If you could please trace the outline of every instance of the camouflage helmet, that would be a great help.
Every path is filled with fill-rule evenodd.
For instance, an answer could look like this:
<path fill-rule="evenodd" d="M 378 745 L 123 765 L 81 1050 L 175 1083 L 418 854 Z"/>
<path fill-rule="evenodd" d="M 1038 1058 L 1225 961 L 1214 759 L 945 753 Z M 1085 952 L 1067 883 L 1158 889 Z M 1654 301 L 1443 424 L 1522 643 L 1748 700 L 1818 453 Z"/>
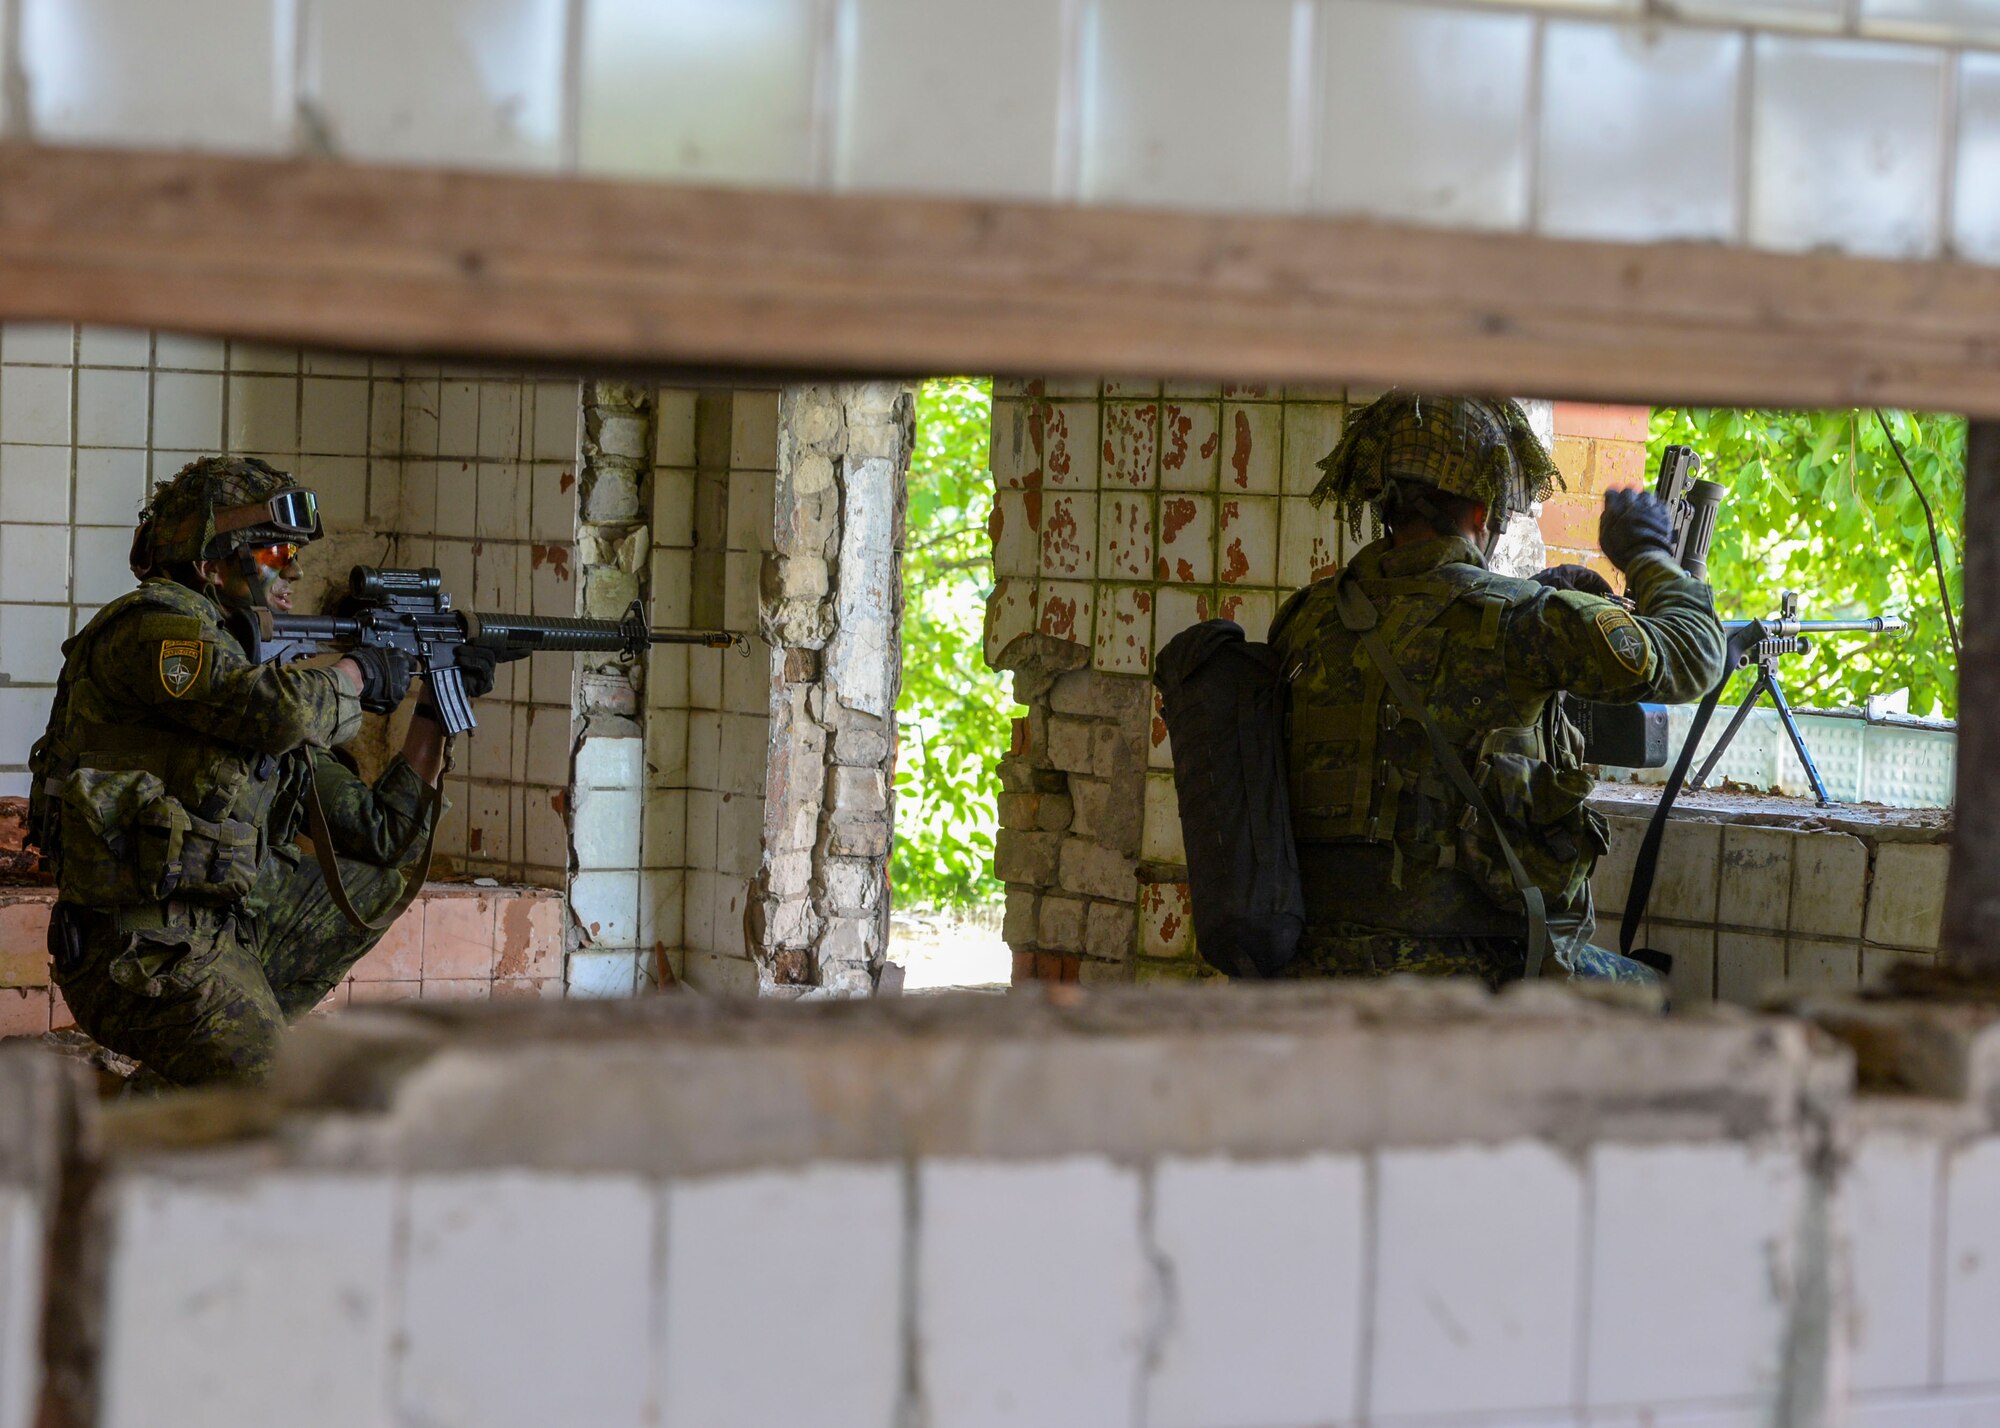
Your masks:
<path fill-rule="evenodd" d="M 1330 499 L 1358 540 L 1364 511 L 1374 505 L 1379 510 L 1394 483 L 1406 482 L 1429 487 L 1488 506 L 1490 527 L 1498 528 L 1512 512 L 1524 510 L 1563 484 L 1560 475 L 1517 402 L 1507 399 L 1441 397 L 1392 391 L 1350 418 L 1335 449 L 1318 464 L 1324 475 L 1310 496 L 1315 506 Z"/>
<path fill-rule="evenodd" d="M 142 579 L 172 563 L 218 558 L 237 548 L 286 542 L 305 543 L 322 534 L 314 493 L 297 485 L 292 476 L 257 458 L 209 456 L 191 462 L 157 490 L 141 514 L 129 560 L 134 574 Z"/>

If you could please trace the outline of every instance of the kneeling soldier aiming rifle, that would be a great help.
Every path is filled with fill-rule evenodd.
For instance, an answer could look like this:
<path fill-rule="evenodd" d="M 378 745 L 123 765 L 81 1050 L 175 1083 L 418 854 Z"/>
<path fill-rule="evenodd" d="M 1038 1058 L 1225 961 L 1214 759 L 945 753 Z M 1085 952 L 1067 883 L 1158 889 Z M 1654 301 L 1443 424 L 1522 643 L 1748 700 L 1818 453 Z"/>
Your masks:
<path fill-rule="evenodd" d="M 435 572 L 356 570 L 349 613 L 325 618 L 291 612 L 299 550 L 322 533 L 315 494 L 255 458 L 202 457 L 156 492 L 136 528 L 130 563 L 140 586 L 106 605 L 67 643 L 47 730 L 31 752 L 30 836 L 54 872 L 59 896 L 49 929 L 53 976 L 81 1027 L 105 1046 L 144 1063 L 144 1085 L 254 1083 L 269 1073 L 284 1026 L 324 999 L 418 893 L 428 871 L 451 735 L 474 727 L 469 703 L 492 690 L 497 664 L 539 650 L 614 650 L 633 657 L 658 640 L 731 643 L 731 636 L 648 631 L 636 606 L 622 622 L 526 619 L 454 612 Z M 395 711 L 420 672 L 426 687 L 401 752 L 371 785 L 332 751 L 359 731 L 362 713 Z M 330 666 L 292 662 L 323 647 L 341 654 Z M 312 861 L 297 846 L 301 832 L 311 833 Z"/>

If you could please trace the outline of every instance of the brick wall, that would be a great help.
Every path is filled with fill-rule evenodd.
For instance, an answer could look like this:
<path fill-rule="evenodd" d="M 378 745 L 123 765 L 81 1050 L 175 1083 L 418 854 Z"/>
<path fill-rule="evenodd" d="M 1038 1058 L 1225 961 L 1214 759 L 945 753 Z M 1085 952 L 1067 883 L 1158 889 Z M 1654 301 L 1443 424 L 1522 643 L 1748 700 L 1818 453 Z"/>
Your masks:
<path fill-rule="evenodd" d="M 135 1428 L 278 1421 L 301 1428 L 396 1422 L 543 1428 L 550 1424 L 1129 1425 L 1369 1424 L 1384 1428 L 1520 1428 L 1524 1425 L 1976 1425 L 2000 1421 L 1993 1346 L 2000 1333 L 2000 1134 L 1991 1009 L 1828 1001 L 1820 1025 L 1865 1027 L 1863 1070 L 1905 1058 L 1916 1079 L 1874 1095 L 1845 1047 L 1802 1020 L 1734 1015 L 1660 1021 L 1543 988 L 1495 999 L 1461 986 L 1347 985 L 1170 995 L 1125 989 L 1058 998 L 891 999 L 842 1008 L 663 1001 L 642 1009 L 514 1006 L 393 1019 L 355 1012 L 311 1026 L 259 1115 L 206 1144 L 174 1105 L 118 1107 L 114 1135 L 37 1050 L 0 1056 L 0 1425 L 15 1428 L 45 1385 L 44 1421 Z M 811 1326 L 772 1361 L 773 1324 Z"/>
<path fill-rule="evenodd" d="M 1098 981 L 1200 975 L 1187 931 L 1184 861 L 1169 745 L 1149 679 L 1155 650 L 1201 619 L 1230 618 L 1261 640 L 1285 595 L 1339 568 L 1351 540 L 1332 514 L 1306 500 L 1349 409 L 1346 391 L 1251 384 L 1202 385 L 1118 380 L 996 381 L 991 459 L 997 490 L 991 526 L 997 582 L 988 607 L 984 649 L 990 665 L 1014 672 L 1016 699 L 1029 708 L 999 769 L 1005 791 L 995 869 L 1009 888 L 1004 933 L 1015 954 L 1016 979 Z"/>
<path fill-rule="evenodd" d="M 1539 519 L 1548 565 L 1572 563 L 1589 565 L 1619 588 L 1623 581 L 1597 548 L 1597 526 L 1604 491 L 1614 486 L 1651 486 L 1652 474 L 1646 457 L 1650 408 L 1554 402 L 1552 455 L 1567 485 L 1543 504 Z"/>
<path fill-rule="evenodd" d="M 1779 983 L 1815 990 L 1850 991 L 1876 982 L 1897 962 L 1934 963 L 1938 954 L 1951 828 L 1950 815 L 1942 810 L 1835 809 L 1807 814 L 1802 804 L 1784 812 L 1761 811 L 1783 800 L 1743 800 L 1727 794 L 1687 794 L 1667 827 L 1639 942 L 1675 956 L 1671 986 L 1677 1007 L 1719 1001 L 1751 1006 Z M 1612 847 L 1599 863 L 1592 883 L 1599 919 L 1598 945 L 1614 947 L 1653 794 L 1606 785 L 1596 803 L 1609 817 Z"/>

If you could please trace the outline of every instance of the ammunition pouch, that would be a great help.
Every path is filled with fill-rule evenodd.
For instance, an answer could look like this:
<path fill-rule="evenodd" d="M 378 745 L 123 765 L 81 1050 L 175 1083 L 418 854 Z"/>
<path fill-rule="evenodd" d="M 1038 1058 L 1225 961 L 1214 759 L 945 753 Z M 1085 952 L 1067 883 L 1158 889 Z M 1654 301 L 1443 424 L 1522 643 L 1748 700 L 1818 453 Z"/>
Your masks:
<path fill-rule="evenodd" d="M 1561 769 L 1546 760 L 1505 749 L 1492 749 L 1492 739 L 1474 771 L 1475 782 L 1530 878 L 1546 895 L 1550 916 L 1581 905 L 1596 858 L 1608 850 L 1608 823 L 1587 802 L 1595 783 L 1580 769 Z M 1458 862 L 1493 903 L 1509 909 L 1519 906 L 1520 894 L 1510 873 L 1495 831 L 1476 807 L 1465 807 L 1457 832 Z"/>
<path fill-rule="evenodd" d="M 92 906 L 121 907 L 173 898 L 218 905 L 240 902 L 254 883 L 260 858 L 258 829 L 254 823 L 235 819 L 209 819 L 190 813 L 155 774 L 141 769 L 115 770 L 75 769 L 56 788 L 66 898 Z"/>

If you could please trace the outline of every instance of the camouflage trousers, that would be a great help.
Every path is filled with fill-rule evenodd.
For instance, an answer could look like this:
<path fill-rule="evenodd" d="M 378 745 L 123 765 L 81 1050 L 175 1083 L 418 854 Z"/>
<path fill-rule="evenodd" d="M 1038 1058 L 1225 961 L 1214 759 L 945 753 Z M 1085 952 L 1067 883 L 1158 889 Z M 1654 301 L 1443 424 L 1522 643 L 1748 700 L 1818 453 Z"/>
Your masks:
<path fill-rule="evenodd" d="M 1282 975 L 1296 979 L 1328 977 L 1381 977 L 1396 974 L 1478 977 L 1494 988 L 1524 976 L 1527 944 L 1521 937 L 1425 936 L 1337 924 L 1324 930 L 1309 928 L 1300 941 L 1298 954 Z M 1585 942 L 1572 951 L 1567 976 L 1576 980 L 1605 980 L 1657 986 L 1661 979 L 1644 964 Z M 1544 963 L 1543 976 L 1564 977 L 1565 973 L 1554 953 Z"/>
<path fill-rule="evenodd" d="M 255 915 L 175 904 L 114 914 L 60 903 L 50 933 L 54 977 L 80 1027 L 105 1047 L 138 1060 L 157 1077 L 174 1086 L 258 1082 L 270 1073 L 285 1026 L 320 1003 L 384 934 L 355 928 L 333 902 L 317 862 L 274 858 L 264 867 L 251 903 L 262 910 Z M 358 911 L 377 916 L 404 886 L 401 872 L 342 860 L 344 883 Z"/>

